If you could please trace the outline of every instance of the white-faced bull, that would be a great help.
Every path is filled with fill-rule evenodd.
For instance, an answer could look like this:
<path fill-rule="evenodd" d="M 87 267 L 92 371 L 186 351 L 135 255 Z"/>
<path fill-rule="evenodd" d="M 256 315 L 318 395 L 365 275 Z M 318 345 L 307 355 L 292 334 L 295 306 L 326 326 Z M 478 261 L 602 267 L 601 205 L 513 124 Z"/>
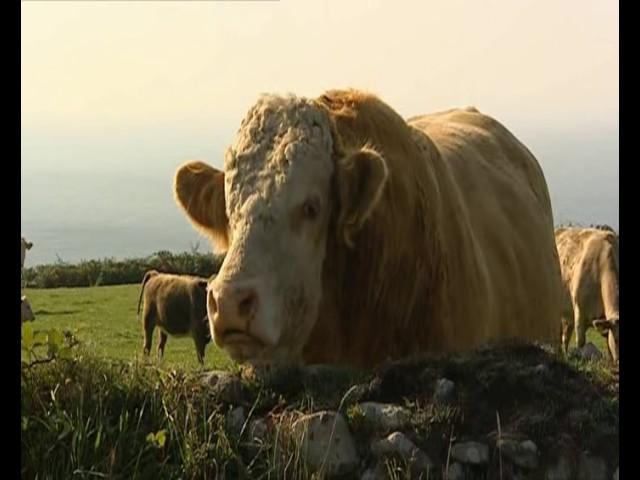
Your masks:
<path fill-rule="evenodd" d="M 266 362 L 298 360 L 368 367 L 384 360 L 422 351 L 451 351 L 472 348 L 487 342 L 517 338 L 558 344 L 557 321 L 560 315 L 560 273 L 553 233 L 553 218 L 547 185 L 537 160 L 503 125 L 473 108 L 455 109 L 405 120 L 375 96 L 355 90 L 330 91 L 315 99 L 264 94 L 249 111 L 224 159 L 224 172 L 196 160 L 181 166 L 175 174 L 175 198 L 193 224 L 208 236 L 226 256 L 218 275 L 209 285 L 207 305 L 213 340 L 237 361 Z"/>

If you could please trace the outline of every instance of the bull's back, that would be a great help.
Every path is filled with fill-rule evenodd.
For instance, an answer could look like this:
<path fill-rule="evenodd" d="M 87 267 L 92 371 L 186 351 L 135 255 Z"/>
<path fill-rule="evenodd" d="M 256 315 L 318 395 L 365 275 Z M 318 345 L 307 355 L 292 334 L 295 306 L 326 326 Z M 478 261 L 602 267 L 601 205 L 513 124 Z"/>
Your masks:
<path fill-rule="evenodd" d="M 463 236 L 462 240 L 448 239 L 462 250 L 472 252 L 471 261 L 452 272 L 452 288 L 464 297 L 470 277 L 485 285 L 477 289 L 476 299 L 469 299 L 467 311 L 459 310 L 458 316 L 471 316 L 475 321 L 458 317 L 459 327 L 472 330 L 466 341 L 473 344 L 488 340 L 515 337 L 552 342 L 558 341 L 558 321 L 561 309 L 561 280 L 553 228 L 553 217 L 548 189 L 541 169 L 535 157 L 499 122 L 471 108 L 438 113 L 409 120 L 409 124 L 425 132 L 440 151 L 448 184 L 442 190 L 448 201 L 459 205 L 458 218 L 459 230 L 450 236 Z"/>
<path fill-rule="evenodd" d="M 174 335 L 186 335 L 190 333 L 192 314 L 192 309 L 198 299 L 195 284 L 187 278 L 182 278 L 172 275 L 159 275 L 149 280 L 145 288 L 145 312 L 148 307 L 155 314 L 157 325 L 168 333 Z M 202 304 L 201 300 L 198 305 Z"/>

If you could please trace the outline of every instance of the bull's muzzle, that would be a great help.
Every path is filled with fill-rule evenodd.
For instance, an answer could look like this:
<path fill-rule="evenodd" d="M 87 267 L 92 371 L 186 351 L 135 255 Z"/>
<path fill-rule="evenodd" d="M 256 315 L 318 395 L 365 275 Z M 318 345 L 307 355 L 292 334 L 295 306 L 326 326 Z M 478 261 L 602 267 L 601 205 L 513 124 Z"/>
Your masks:
<path fill-rule="evenodd" d="M 246 337 L 252 337 L 250 332 L 252 323 L 258 315 L 259 301 L 257 291 L 251 287 L 243 287 L 227 284 L 217 285 L 215 283 L 210 285 L 207 302 L 208 315 L 212 325 L 213 334 L 215 343 L 221 347 L 230 342 L 246 340 Z"/>

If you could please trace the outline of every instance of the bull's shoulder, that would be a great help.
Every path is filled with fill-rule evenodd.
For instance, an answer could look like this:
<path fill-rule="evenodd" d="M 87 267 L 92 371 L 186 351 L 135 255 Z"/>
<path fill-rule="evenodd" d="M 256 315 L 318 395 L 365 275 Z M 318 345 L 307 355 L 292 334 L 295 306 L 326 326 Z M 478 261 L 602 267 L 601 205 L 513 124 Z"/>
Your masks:
<path fill-rule="evenodd" d="M 479 111 L 475 106 L 468 106 L 466 107 L 458 107 L 416 116 L 411 117 L 407 119 L 407 123 L 421 128 L 454 126 L 455 125 L 460 128 L 468 127 L 469 130 L 481 130 L 486 132 L 501 131 L 506 130 L 502 124 L 492 117 Z"/>
<path fill-rule="evenodd" d="M 591 243 L 602 243 L 600 242 L 610 243 L 614 242 L 617 238 L 616 232 L 590 227 L 585 228 L 574 228 L 570 230 L 570 235 L 577 241 L 582 244 Z"/>

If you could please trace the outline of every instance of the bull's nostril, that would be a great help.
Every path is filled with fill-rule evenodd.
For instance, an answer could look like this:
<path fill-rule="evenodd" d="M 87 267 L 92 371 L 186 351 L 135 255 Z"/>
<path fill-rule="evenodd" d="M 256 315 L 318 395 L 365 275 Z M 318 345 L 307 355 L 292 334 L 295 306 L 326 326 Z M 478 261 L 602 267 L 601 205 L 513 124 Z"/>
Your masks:
<path fill-rule="evenodd" d="M 244 317 L 251 316 L 254 312 L 256 304 L 256 296 L 254 292 L 250 291 L 245 294 L 240 300 L 238 304 L 238 313 L 240 317 Z"/>

